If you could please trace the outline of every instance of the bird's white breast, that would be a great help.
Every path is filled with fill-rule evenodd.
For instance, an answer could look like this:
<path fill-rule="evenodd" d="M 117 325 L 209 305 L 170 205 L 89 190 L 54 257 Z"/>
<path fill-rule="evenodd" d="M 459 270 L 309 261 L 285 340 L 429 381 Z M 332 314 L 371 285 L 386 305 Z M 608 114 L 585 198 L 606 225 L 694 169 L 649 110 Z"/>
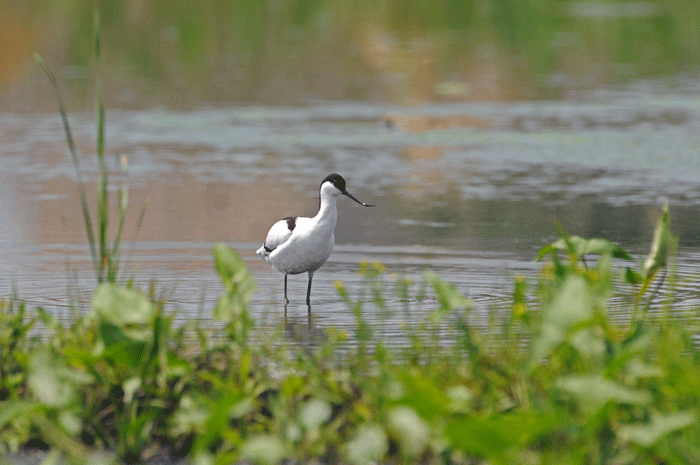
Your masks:
<path fill-rule="evenodd" d="M 269 259 L 271 265 L 281 272 L 292 274 L 315 271 L 321 267 L 332 253 L 334 245 L 334 235 L 335 221 L 329 221 L 334 218 L 323 219 L 299 217 L 296 221 L 295 228 L 287 240 L 270 253 Z"/>

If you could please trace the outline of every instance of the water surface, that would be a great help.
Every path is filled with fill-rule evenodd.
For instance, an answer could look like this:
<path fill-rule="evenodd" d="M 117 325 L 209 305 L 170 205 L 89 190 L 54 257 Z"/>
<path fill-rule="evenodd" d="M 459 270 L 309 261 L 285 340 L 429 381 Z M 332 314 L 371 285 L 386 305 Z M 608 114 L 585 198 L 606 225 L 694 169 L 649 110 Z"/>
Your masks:
<path fill-rule="evenodd" d="M 151 281 L 183 319 L 200 318 L 207 322 L 221 287 L 212 265 L 211 246 L 221 240 L 235 247 L 255 274 L 259 289 L 251 305 L 258 328 L 278 328 L 285 321 L 282 300 L 283 278 L 255 255 L 270 226 L 283 216 L 316 214 L 319 182 L 328 172 L 341 172 L 356 198 L 379 206 L 370 210 L 340 198 L 335 252 L 314 278 L 311 320 L 305 307 L 306 275 L 290 276 L 286 327 L 289 338 L 314 341 L 329 326 L 352 331 L 355 316 L 339 299 L 332 282 L 340 279 L 357 299 L 368 292 L 356 269 L 360 261 L 379 261 L 387 265 L 389 315 L 380 314 L 368 303 L 367 318 L 398 344 L 397 328 L 421 320 L 432 306 L 409 301 L 410 315 L 390 287 L 393 274 L 410 278 L 417 293 L 424 270 L 431 268 L 476 301 L 476 317 L 508 302 L 514 276 L 536 277 L 539 265 L 533 262 L 539 248 L 554 239 L 554 220 L 572 234 L 603 237 L 616 241 L 642 259 L 647 250 L 663 201 L 670 202 L 673 231 L 680 236 L 678 309 L 698 307 L 697 265 L 700 251 L 700 99 L 683 94 L 612 92 L 590 95 L 586 100 L 497 104 L 436 104 L 412 107 L 350 103 L 320 103 L 303 107 L 202 108 L 196 111 L 107 111 L 107 150 L 115 184 L 128 181 L 131 208 L 124 249 L 126 275 L 144 287 Z M 57 114 L 0 114 L 0 288 L 5 296 L 15 287 L 31 306 L 42 306 L 60 317 L 69 318 L 71 304 L 84 311 L 94 284 L 77 193 L 76 179 Z M 71 117 L 90 194 L 94 194 L 97 165 L 93 152 L 95 129 L 90 114 Z M 138 213 L 144 204 L 147 210 L 139 235 L 132 239 Z M 119 172 L 121 157 L 128 157 L 128 176 Z"/>

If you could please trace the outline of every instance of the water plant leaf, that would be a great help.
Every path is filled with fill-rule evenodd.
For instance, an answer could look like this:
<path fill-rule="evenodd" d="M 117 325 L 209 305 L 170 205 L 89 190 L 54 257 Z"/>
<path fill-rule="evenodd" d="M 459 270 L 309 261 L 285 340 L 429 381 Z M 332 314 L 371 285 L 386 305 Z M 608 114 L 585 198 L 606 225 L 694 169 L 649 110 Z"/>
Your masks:
<path fill-rule="evenodd" d="M 655 228 L 652 244 L 650 252 L 642 268 L 642 273 L 647 279 L 654 275 L 658 270 L 666 265 L 669 253 L 674 241 L 673 236 L 670 230 L 670 216 L 668 202 L 666 202 L 663 208 L 661 217 L 659 219 Z"/>
<path fill-rule="evenodd" d="M 471 300 L 465 297 L 451 284 L 440 277 L 435 273 L 431 271 L 425 273 L 426 279 L 431 285 L 434 288 L 436 296 L 440 305 L 440 315 L 443 316 L 448 311 L 460 309 L 467 309 L 471 308 L 473 304 Z"/>
<path fill-rule="evenodd" d="M 239 317 L 247 306 L 248 300 L 238 293 L 231 291 L 221 295 L 217 301 L 217 303 L 214 309 L 214 317 L 219 320 L 224 321 L 231 321 Z"/>
<path fill-rule="evenodd" d="M 299 414 L 299 421 L 302 426 L 308 430 L 316 428 L 327 422 L 331 418 L 332 410 L 330 403 L 326 400 L 314 398 L 308 401 L 302 408 Z"/>
<path fill-rule="evenodd" d="M 247 439 L 241 446 L 240 455 L 241 460 L 248 460 L 256 464 L 273 465 L 280 463 L 285 455 L 285 450 L 284 445 L 280 439 L 274 436 L 267 434 L 258 434 Z"/>
<path fill-rule="evenodd" d="M 542 358 L 547 356 L 553 348 L 565 340 L 567 332 L 573 327 L 590 320 L 593 315 L 594 305 L 591 288 L 584 277 L 574 274 L 570 274 L 565 279 L 550 303 L 543 310 L 542 321 L 540 331 L 531 346 L 529 367 L 533 368 Z"/>
<path fill-rule="evenodd" d="M 636 285 L 641 284 L 645 281 L 644 276 L 628 267 L 624 274 L 624 281 L 629 284 Z"/>
<path fill-rule="evenodd" d="M 632 389 L 599 375 L 583 375 L 581 376 L 571 376 L 561 377 L 557 382 L 557 387 L 563 391 L 570 393 L 577 399 L 579 405 L 583 411 L 589 414 L 596 414 L 607 402 L 613 402 L 618 404 L 641 405 L 647 404 L 651 400 L 651 396 L 649 392 L 641 389 Z"/>
<path fill-rule="evenodd" d="M 126 289 L 111 283 L 103 283 L 97 287 L 92 300 L 92 306 L 101 320 L 111 323 L 121 328 L 135 330 L 144 325 L 150 325 L 157 312 L 155 305 L 145 296 L 140 292 L 130 289 Z M 146 339 L 141 331 L 127 331 L 131 337 Z"/>
<path fill-rule="evenodd" d="M 136 392 L 140 389 L 142 385 L 142 381 L 140 377 L 135 376 L 125 380 L 122 384 L 122 389 L 124 393 L 124 402 L 129 403 L 131 402 Z"/>
<path fill-rule="evenodd" d="M 235 251 L 225 244 L 218 243 L 214 246 L 213 253 L 216 269 L 226 290 L 219 299 L 214 310 L 214 315 L 217 319 L 225 321 L 231 321 L 241 315 L 247 308 L 249 302 L 256 289 L 255 281 L 252 274 L 248 272 L 247 268 L 242 258 Z"/>
<path fill-rule="evenodd" d="M 556 417 L 538 412 L 524 411 L 515 413 L 485 417 L 465 415 L 454 418 L 448 423 L 445 432 L 453 447 L 471 454 L 476 454 L 491 459 L 498 463 L 507 463 L 506 459 L 508 450 L 516 446 L 526 445 L 541 435 L 549 431 L 559 423 Z"/>
<path fill-rule="evenodd" d="M 474 396 L 471 390 L 465 386 L 462 385 L 450 386 L 446 391 L 446 395 L 449 400 L 448 411 L 455 413 L 467 413 L 470 409 Z"/>
<path fill-rule="evenodd" d="M 618 431 L 618 436 L 623 440 L 629 441 L 644 447 L 649 447 L 653 445 L 663 437 L 673 432 L 681 430 L 693 424 L 696 420 L 696 415 L 690 411 L 683 411 L 665 415 L 653 415 L 651 421 L 645 424 L 637 424 L 621 426 Z"/>
<path fill-rule="evenodd" d="M 514 281 L 512 315 L 513 317 L 527 320 L 527 311 L 528 307 L 527 298 L 527 294 L 528 282 L 521 276 L 517 276 Z"/>
<path fill-rule="evenodd" d="M 0 402 L 0 428 L 13 421 L 14 419 L 23 415 L 32 415 L 36 409 L 41 408 L 41 404 L 37 402 L 25 400 L 17 400 L 15 401 L 4 401 Z"/>
<path fill-rule="evenodd" d="M 67 432 L 73 435 L 77 435 L 82 429 L 82 421 L 79 415 L 75 412 L 65 409 L 64 409 L 59 412 L 58 421 L 62 428 Z"/>
<path fill-rule="evenodd" d="M 664 376 L 664 371 L 658 366 L 645 363 L 637 359 L 633 359 L 625 366 L 625 373 L 628 378 L 635 381 L 641 378 L 658 378 Z"/>
<path fill-rule="evenodd" d="M 213 255 L 217 272 L 221 279 L 224 286 L 227 290 L 232 290 L 232 286 L 243 281 L 248 273 L 245 263 L 238 253 L 237 253 L 230 247 L 222 243 L 216 243 L 213 249 Z"/>
<path fill-rule="evenodd" d="M 427 446 L 430 439 L 430 428 L 420 416 L 416 412 L 413 408 L 406 406 L 397 406 L 390 411 L 387 417 L 387 422 L 388 430 L 391 435 L 399 444 L 402 454 L 407 457 L 416 457 L 423 453 Z"/>
<path fill-rule="evenodd" d="M 577 236 L 563 237 L 552 243 L 541 248 L 535 261 L 539 261 L 546 255 L 559 251 L 566 251 L 578 258 L 588 254 L 607 255 L 626 260 L 632 260 L 632 257 L 620 246 L 608 240 L 599 238 L 587 239 Z"/>
<path fill-rule="evenodd" d="M 76 400 L 78 385 L 92 382 L 92 377 L 87 374 L 72 371 L 62 363 L 60 359 L 51 356 L 49 352 L 41 350 L 33 353 L 30 359 L 30 367 L 28 379 L 28 384 L 37 400 L 47 406 L 58 408 L 65 407 Z"/>
<path fill-rule="evenodd" d="M 400 375 L 403 395 L 400 402 L 411 407 L 421 416 L 429 420 L 437 416 L 443 415 L 447 410 L 450 400 L 445 393 L 443 388 L 439 387 L 436 383 L 424 375 L 417 372 L 407 371 Z"/>
<path fill-rule="evenodd" d="M 605 341 L 601 338 L 590 328 L 584 328 L 578 331 L 577 331 L 568 338 L 569 343 L 581 354 L 585 355 L 589 358 L 594 358 L 601 359 L 606 351 Z"/>
<path fill-rule="evenodd" d="M 373 424 L 367 424 L 361 426 L 350 441 L 346 444 L 345 455 L 349 462 L 356 465 L 366 465 L 382 463 L 388 451 L 388 437 L 385 430 L 381 425 Z"/>
<path fill-rule="evenodd" d="M 121 327 L 108 322 L 102 322 L 98 328 L 98 335 L 104 347 L 99 356 L 132 369 L 136 369 L 140 366 L 146 352 L 148 343 L 145 341 L 133 338 L 126 334 Z"/>

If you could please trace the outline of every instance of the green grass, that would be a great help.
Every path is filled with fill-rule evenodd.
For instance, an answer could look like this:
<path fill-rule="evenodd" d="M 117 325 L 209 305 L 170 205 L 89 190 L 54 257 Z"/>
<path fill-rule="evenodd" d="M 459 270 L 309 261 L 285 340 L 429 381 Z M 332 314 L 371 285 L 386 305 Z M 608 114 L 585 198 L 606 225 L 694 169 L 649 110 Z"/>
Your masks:
<path fill-rule="evenodd" d="M 186 456 L 194 463 L 279 463 L 284 459 L 338 463 L 463 463 L 470 464 L 591 463 L 695 463 L 700 457 L 700 353 L 693 339 L 699 320 L 675 315 L 671 303 L 659 314 L 648 313 L 649 301 L 657 291 L 647 284 L 667 266 L 674 245 L 667 209 L 661 217 L 650 256 L 637 270 L 621 267 L 615 257 L 630 258 L 613 243 L 566 236 L 542 250 L 543 267 L 538 283 L 516 280 L 512 302 L 494 310 L 494 324 L 486 330 L 469 325 L 470 300 L 429 270 L 415 296 L 405 278 L 388 276 L 380 264 L 361 264 L 364 286 L 351 290 L 337 282 L 339 295 L 356 317 L 356 334 L 344 335 L 330 329 L 323 345 L 313 350 L 287 346 L 281 338 L 266 342 L 252 341 L 248 303 L 255 290 L 255 282 L 239 255 L 221 243 L 213 251 L 214 263 L 225 290 L 212 311 L 219 328 L 200 328 L 195 321 L 178 327 L 165 303 L 140 290 L 106 282 L 95 288 L 90 313 L 65 325 L 40 308 L 30 311 L 17 296 L 0 304 L 0 450 L 8 452 L 29 444 L 40 444 L 72 463 L 90 463 L 97 458 L 135 463 L 159 454 Z M 433 306 L 429 316 L 406 329 L 411 347 L 392 349 L 362 317 L 366 311 L 385 311 L 388 288 L 408 305 Z M 625 297 L 632 320 L 619 321 L 607 315 L 611 296 Z M 447 325 L 455 331 L 453 342 L 440 340 L 438 329 Z M 40 337 L 29 331 L 38 320 L 46 327 Z M 654 296 L 672 303 L 673 288 Z"/>
<path fill-rule="evenodd" d="M 110 242 L 109 222 L 110 218 L 109 203 L 109 172 L 105 160 L 105 111 L 100 72 L 101 40 L 99 23 L 101 19 L 96 11 L 93 17 L 95 69 L 96 69 L 96 112 L 97 130 L 96 153 L 99 169 L 97 185 L 97 200 L 95 208 L 95 221 L 90 211 L 85 190 L 85 183 L 79 156 L 72 134 L 67 113 L 56 78 L 38 53 L 33 56 L 49 80 L 56 93 L 59 108 L 68 147 L 76 174 L 82 213 L 94 269 L 98 283 L 107 282 L 115 282 L 119 279 L 120 249 L 128 204 L 128 187 L 121 183 L 117 186 L 117 204 L 116 208 L 117 225 L 114 237 Z M 145 205 L 139 217 L 136 227 L 136 233 L 139 229 L 145 213 Z M 125 176 L 127 169 L 127 159 L 123 156 L 121 168 Z M 92 225 L 97 224 L 97 229 Z"/>

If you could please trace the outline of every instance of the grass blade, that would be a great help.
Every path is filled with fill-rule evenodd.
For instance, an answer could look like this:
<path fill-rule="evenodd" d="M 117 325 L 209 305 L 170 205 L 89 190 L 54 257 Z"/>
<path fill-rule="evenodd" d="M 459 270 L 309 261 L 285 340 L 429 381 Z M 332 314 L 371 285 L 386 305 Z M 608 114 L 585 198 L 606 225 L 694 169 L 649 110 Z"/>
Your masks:
<path fill-rule="evenodd" d="M 52 85 L 57 96 L 59 110 L 73 164 L 76 170 L 77 182 L 82 212 L 91 254 L 96 271 L 98 268 L 98 263 L 95 240 L 93 230 L 92 222 L 87 202 L 83 178 L 78 156 L 67 115 L 58 84 L 54 75 L 48 68 L 39 54 L 35 52 L 34 59 L 42 69 Z"/>
<path fill-rule="evenodd" d="M 99 230 L 100 252 L 100 267 L 98 273 L 98 281 L 101 282 L 106 278 L 112 282 L 115 278 L 110 271 L 112 267 L 112 260 L 108 244 L 108 233 L 109 213 L 108 209 L 109 201 L 107 188 L 109 179 L 104 156 L 105 139 L 104 135 L 105 121 L 105 115 L 103 95 L 101 80 L 99 71 L 100 67 L 100 44 L 99 21 L 99 11 L 96 10 L 94 14 L 95 54 L 96 76 L 97 118 L 97 154 L 100 172 L 100 183 L 98 193 L 98 208 Z M 106 268 L 107 276 L 103 276 Z"/>

